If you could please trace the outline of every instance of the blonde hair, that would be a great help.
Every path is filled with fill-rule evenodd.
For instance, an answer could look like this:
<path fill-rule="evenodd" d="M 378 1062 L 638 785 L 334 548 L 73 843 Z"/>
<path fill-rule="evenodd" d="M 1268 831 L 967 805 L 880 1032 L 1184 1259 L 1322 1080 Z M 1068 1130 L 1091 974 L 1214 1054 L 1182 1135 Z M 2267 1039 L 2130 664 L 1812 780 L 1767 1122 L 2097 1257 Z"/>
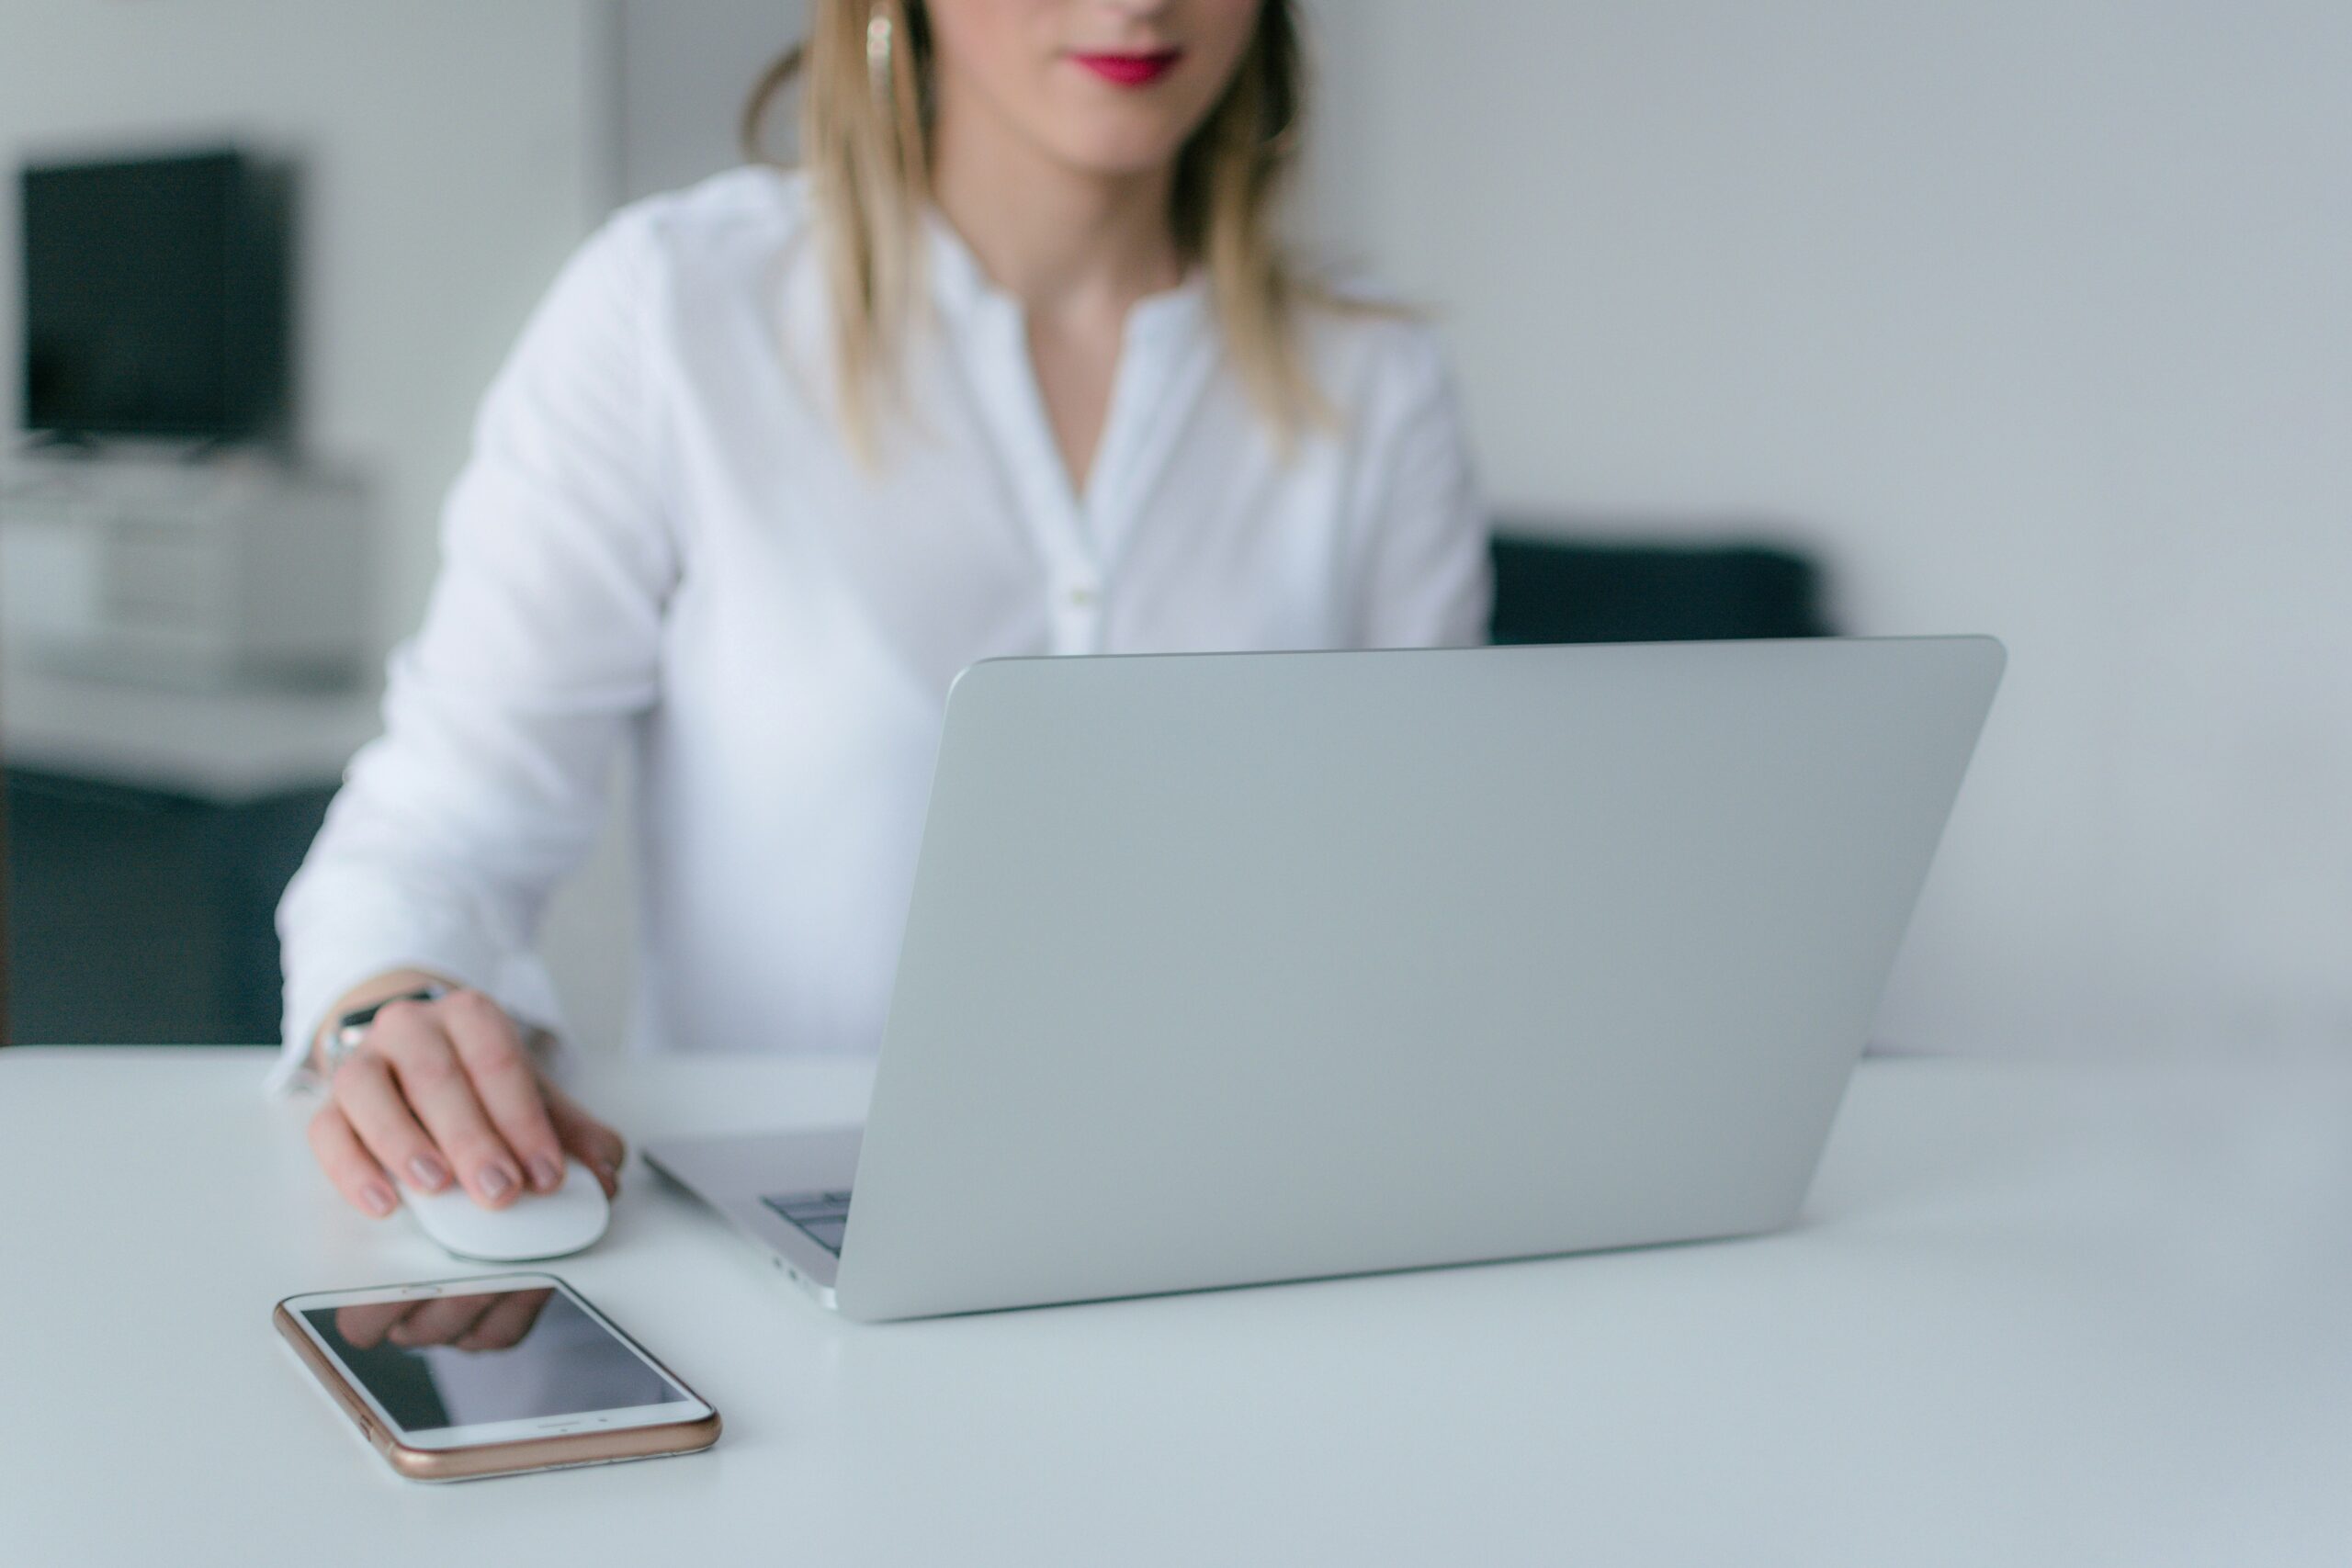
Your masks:
<path fill-rule="evenodd" d="M 763 73 L 742 113 L 741 136 L 748 156 L 768 162 L 763 135 L 774 99 L 787 84 L 799 81 L 798 154 L 812 185 L 831 310 L 833 367 L 845 431 L 860 456 L 872 457 L 876 407 L 895 387 L 920 297 L 924 209 L 929 199 L 927 81 L 933 49 L 921 0 L 813 0 L 808 37 Z M 1218 327 L 1250 398 L 1285 445 L 1306 424 L 1329 422 L 1332 411 L 1309 374 L 1296 327 L 1300 304 L 1331 298 L 1294 270 L 1273 230 L 1275 199 L 1295 158 L 1306 100 L 1306 58 L 1292 0 L 1264 0 L 1257 26 L 1226 91 L 1179 153 L 1171 194 L 1170 231 L 1183 258 L 1204 266 Z"/>

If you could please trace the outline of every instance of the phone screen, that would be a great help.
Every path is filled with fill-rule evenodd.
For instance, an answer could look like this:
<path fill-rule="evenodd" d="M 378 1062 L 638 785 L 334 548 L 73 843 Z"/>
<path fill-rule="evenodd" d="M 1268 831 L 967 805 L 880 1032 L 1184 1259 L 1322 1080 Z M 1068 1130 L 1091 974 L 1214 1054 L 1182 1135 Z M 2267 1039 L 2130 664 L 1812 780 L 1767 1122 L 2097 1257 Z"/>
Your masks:
<path fill-rule="evenodd" d="M 559 1290 L 537 1288 L 300 1309 L 301 1314 L 327 1348 L 397 1425 L 411 1433 L 668 1404 L 693 1398 Z"/>

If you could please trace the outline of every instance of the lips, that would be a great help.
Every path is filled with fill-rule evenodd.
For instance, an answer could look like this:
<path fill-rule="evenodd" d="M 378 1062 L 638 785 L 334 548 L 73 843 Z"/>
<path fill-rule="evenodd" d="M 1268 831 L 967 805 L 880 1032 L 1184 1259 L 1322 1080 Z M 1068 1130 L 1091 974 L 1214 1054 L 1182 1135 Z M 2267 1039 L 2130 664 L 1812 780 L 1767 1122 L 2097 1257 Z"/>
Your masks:
<path fill-rule="evenodd" d="M 1148 85 L 1165 76 L 1180 60 L 1182 51 L 1173 48 L 1148 52 L 1127 53 L 1102 53 L 1073 52 L 1069 57 L 1073 62 L 1116 86 L 1131 88 Z"/>

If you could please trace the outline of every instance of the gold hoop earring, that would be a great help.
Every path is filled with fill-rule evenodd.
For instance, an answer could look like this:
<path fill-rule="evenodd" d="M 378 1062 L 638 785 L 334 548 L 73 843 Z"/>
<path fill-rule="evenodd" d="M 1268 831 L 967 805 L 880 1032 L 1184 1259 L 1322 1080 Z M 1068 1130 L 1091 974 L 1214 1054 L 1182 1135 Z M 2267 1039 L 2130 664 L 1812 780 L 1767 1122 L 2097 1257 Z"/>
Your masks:
<path fill-rule="evenodd" d="M 891 20 L 878 4 L 870 17 L 865 31 L 865 52 L 871 87 L 878 96 L 888 96 L 893 92 L 892 56 L 895 30 Z"/>

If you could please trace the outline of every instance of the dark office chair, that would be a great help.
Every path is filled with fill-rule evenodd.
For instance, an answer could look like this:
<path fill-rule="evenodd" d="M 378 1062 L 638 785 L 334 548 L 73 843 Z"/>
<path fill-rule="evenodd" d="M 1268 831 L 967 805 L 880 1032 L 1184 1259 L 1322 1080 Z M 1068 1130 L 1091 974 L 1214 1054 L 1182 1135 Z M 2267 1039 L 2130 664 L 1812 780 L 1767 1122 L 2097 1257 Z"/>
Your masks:
<path fill-rule="evenodd" d="M 1499 523 L 1491 546 L 1496 591 L 1490 635 L 1497 644 L 1762 638 L 1826 636 L 1834 631 L 1825 609 L 1825 574 L 1815 559 L 1780 545 L 1742 539 L 1710 545 L 1670 544 L 1588 537 L 1569 524 Z"/>

